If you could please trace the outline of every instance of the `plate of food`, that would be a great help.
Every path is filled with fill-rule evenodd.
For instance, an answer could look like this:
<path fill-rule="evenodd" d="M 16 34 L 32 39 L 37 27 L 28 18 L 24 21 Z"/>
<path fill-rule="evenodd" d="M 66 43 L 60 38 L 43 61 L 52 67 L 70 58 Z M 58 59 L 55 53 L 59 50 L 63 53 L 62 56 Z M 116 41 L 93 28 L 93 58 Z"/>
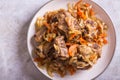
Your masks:
<path fill-rule="evenodd" d="M 89 80 L 94 79 L 97 77 L 107 68 L 111 61 L 114 54 L 116 43 L 116 39 L 115 30 L 113 24 L 111 20 L 104 10 L 98 5 L 92 1 L 90 0 L 52 0 L 43 6 L 36 14 L 32 20 L 29 27 L 27 39 L 28 50 L 30 55 L 33 62 L 40 72 L 41 72 L 49 78 L 55 80 Z"/>

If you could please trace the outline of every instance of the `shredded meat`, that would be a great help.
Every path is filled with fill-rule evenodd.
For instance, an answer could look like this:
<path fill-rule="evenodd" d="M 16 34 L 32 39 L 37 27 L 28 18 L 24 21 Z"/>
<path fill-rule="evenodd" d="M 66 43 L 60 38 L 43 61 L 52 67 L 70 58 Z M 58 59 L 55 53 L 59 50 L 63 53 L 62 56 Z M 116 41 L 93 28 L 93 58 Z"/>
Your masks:
<path fill-rule="evenodd" d="M 44 27 L 41 27 L 39 31 L 34 35 L 36 43 L 37 42 L 42 42 L 43 41 L 43 37 L 47 30 L 47 28 L 43 26 Z"/>
<path fill-rule="evenodd" d="M 57 37 L 56 37 L 55 41 L 55 45 L 59 48 L 55 51 L 57 51 L 56 54 L 57 55 L 64 58 L 68 58 L 69 56 L 68 55 L 68 51 L 65 43 L 64 38 L 63 36 L 59 36 Z"/>
<path fill-rule="evenodd" d="M 71 30 L 80 30 L 80 27 L 77 20 L 69 13 L 67 12 L 65 13 L 66 15 L 66 21 Z"/>

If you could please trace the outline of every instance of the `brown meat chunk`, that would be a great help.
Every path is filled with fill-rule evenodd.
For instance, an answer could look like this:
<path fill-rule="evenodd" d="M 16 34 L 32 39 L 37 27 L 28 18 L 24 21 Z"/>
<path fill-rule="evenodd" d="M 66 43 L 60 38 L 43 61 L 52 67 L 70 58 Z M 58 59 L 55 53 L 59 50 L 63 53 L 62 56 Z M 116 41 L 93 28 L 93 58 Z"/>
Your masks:
<path fill-rule="evenodd" d="M 54 46 L 56 51 L 56 56 L 58 56 L 62 58 L 68 58 L 69 57 L 67 48 L 65 43 L 64 38 L 63 36 L 59 36 L 57 37 L 56 37 Z"/>
<path fill-rule="evenodd" d="M 43 41 L 43 37 L 45 34 L 47 30 L 48 29 L 44 26 L 42 26 L 38 32 L 34 35 L 36 43 L 37 42 L 42 42 Z"/>
<path fill-rule="evenodd" d="M 62 9 L 60 10 L 55 14 L 53 16 L 52 14 L 49 20 L 49 24 L 50 23 L 52 28 L 51 29 L 52 31 L 57 30 L 61 35 L 65 35 L 64 36 L 67 40 L 68 36 L 68 26 L 65 20 L 66 15 L 65 14 L 66 11 Z"/>
<path fill-rule="evenodd" d="M 67 12 L 64 14 L 66 14 L 66 18 L 65 19 L 67 23 L 68 27 L 69 25 L 70 30 L 80 30 L 80 27 L 77 20 L 69 13 Z"/>

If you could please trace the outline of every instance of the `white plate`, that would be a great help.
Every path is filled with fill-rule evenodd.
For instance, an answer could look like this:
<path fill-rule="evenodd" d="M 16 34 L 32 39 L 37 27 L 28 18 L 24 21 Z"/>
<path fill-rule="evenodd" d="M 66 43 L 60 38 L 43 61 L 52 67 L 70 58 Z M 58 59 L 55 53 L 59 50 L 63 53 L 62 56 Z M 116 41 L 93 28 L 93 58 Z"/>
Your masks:
<path fill-rule="evenodd" d="M 102 53 L 101 57 L 97 62 L 90 70 L 86 70 L 82 71 L 78 70 L 73 76 L 69 75 L 67 75 L 63 78 L 62 78 L 59 76 L 55 74 L 54 77 L 50 77 L 47 73 L 45 69 L 44 70 L 39 68 L 35 62 L 33 61 L 33 62 L 38 69 L 40 71 L 45 75 L 51 79 L 56 80 L 90 80 L 95 78 L 101 74 L 107 67 L 109 65 L 114 54 L 115 47 L 116 43 L 116 37 L 114 27 L 112 23 L 112 22 L 109 17 L 103 9 L 95 3 L 90 0 L 82 0 L 85 2 L 92 4 L 93 7 L 95 12 L 98 14 L 99 18 L 101 18 L 108 26 L 109 27 L 108 32 L 108 44 L 103 47 Z M 67 9 L 67 5 L 70 1 L 70 3 L 74 3 L 78 1 L 79 0 L 54 0 L 49 2 L 41 8 L 34 17 L 29 27 L 27 39 L 27 42 L 29 53 L 32 59 L 33 60 L 32 52 L 33 48 L 32 44 L 31 43 L 31 39 L 35 33 L 35 22 L 37 18 L 37 17 L 42 16 L 48 11 L 51 11 L 56 10 L 62 8 Z"/>

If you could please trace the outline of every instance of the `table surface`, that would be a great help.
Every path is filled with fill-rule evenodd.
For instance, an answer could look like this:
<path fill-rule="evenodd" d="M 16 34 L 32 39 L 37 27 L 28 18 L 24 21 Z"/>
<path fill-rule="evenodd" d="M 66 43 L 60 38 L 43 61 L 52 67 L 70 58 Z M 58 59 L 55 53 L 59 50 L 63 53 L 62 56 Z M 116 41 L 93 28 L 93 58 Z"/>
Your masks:
<path fill-rule="evenodd" d="M 41 73 L 39 72 L 33 64 L 28 53 L 26 40 L 27 36 L 27 31 L 31 20 L 35 14 L 40 8 L 43 5 L 50 0 L 0 0 L 0 74 L 0 80 L 50 80 Z M 112 20 L 115 27 L 117 39 L 117 42 L 115 54 L 111 63 L 104 73 L 97 78 L 96 80 L 120 80 L 120 74 L 119 76 L 120 70 L 120 56 L 119 52 L 120 48 L 120 41 L 119 43 L 120 38 L 119 34 L 120 30 L 120 9 L 120 0 L 92 0 L 98 4 L 105 10 Z"/>

